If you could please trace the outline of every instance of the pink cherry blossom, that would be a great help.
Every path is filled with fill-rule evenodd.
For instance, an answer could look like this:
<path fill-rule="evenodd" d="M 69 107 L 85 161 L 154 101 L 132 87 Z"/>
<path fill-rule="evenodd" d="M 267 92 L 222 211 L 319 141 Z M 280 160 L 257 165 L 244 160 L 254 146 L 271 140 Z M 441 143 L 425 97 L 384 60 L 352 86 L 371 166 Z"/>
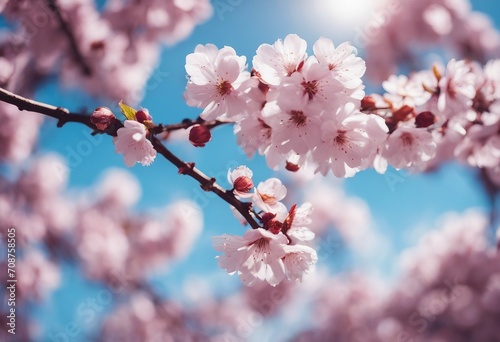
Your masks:
<path fill-rule="evenodd" d="M 289 280 L 294 281 L 302 281 L 304 275 L 312 272 L 317 261 L 318 261 L 318 257 L 316 251 L 312 248 L 308 246 L 300 245 L 288 245 L 284 247 L 286 254 L 283 258 L 283 262 L 285 267 L 286 272 L 286 276 Z"/>
<path fill-rule="evenodd" d="M 184 95 L 188 105 L 203 108 L 201 117 L 206 120 L 210 120 L 222 118 L 231 118 L 243 113 L 246 109 L 246 98 L 245 91 L 255 80 L 250 79 L 250 73 L 246 70 L 246 57 L 242 56 L 237 56 L 235 50 L 229 47 L 225 47 L 219 50 L 214 44 L 197 45 L 194 53 L 189 54 L 186 58 L 186 70 L 189 76 L 189 81 Z"/>
<path fill-rule="evenodd" d="M 150 165 L 156 157 L 157 153 L 152 144 L 146 137 L 146 127 L 142 124 L 136 121 L 130 120 L 125 120 L 123 128 L 118 129 L 117 136 L 113 139 L 116 153 L 120 153 L 124 154 L 125 163 L 128 167 L 132 167 L 138 162 L 145 166 Z"/>
<path fill-rule="evenodd" d="M 381 153 L 383 157 L 387 159 L 388 163 L 397 169 L 412 167 L 417 168 L 424 162 L 428 161 L 434 156 L 436 149 L 436 144 L 431 133 L 425 129 L 401 126 L 389 135 L 385 148 Z"/>
<path fill-rule="evenodd" d="M 229 235 L 225 234 L 214 238 L 214 245 L 215 249 L 224 253 L 223 255 L 218 257 L 220 266 L 231 274 L 237 273 L 245 285 L 251 286 L 265 281 L 274 287 L 281 282 L 285 276 L 285 268 L 282 259 L 286 254 L 284 247 L 287 243 L 287 237 L 283 234 L 274 234 L 262 228 L 247 230 L 243 237 Z"/>
<path fill-rule="evenodd" d="M 387 133 L 387 128 L 381 118 L 360 113 L 354 109 L 354 105 L 348 104 L 337 111 L 333 117 L 322 125 L 322 142 L 313 152 L 313 159 L 318 165 L 317 170 L 325 175 L 331 170 L 336 177 L 348 177 L 352 176 L 361 169 L 366 168 L 365 161 L 376 151 L 377 146 L 374 142 L 376 136 L 383 136 Z M 366 126 L 373 121 L 373 134 L 370 138 L 366 133 Z"/>
<path fill-rule="evenodd" d="M 303 155 L 318 145 L 320 141 L 321 125 L 320 112 L 312 106 L 282 104 L 281 108 L 276 102 L 268 102 L 263 110 L 263 115 L 269 119 L 273 128 L 272 145 L 277 147 L 279 152 L 285 154 L 291 151 Z"/>
<path fill-rule="evenodd" d="M 330 39 L 321 36 L 315 43 L 313 47 L 314 55 L 320 64 L 325 64 L 332 71 L 334 75 L 346 88 L 353 89 L 357 88 L 363 84 L 361 78 L 364 74 L 366 69 L 365 61 L 361 58 L 356 56 L 357 50 L 349 42 L 345 42 L 336 47 Z"/>
<path fill-rule="evenodd" d="M 263 44 L 258 48 L 252 62 L 254 67 L 259 74 L 262 81 L 269 85 L 278 86 L 282 80 L 291 75 L 296 71 L 301 68 L 307 56 L 306 50 L 307 46 L 307 42 L 295 34 L 290 34 L 285 37 L 284 41 L 280 40 L 276 41 L 273 45 Z"/>
<path fill-rule="evenodd" d="M 286 208 L 280 201 L 286 196 L 287 190 L 286 188 L 278 178 L 270 178 L 264 182 L 260 182 L 254 192 L 252 199 L 255 205 L 265 212 L 270 212 L 275 213 L 282 212 L 286 212 Z"/>
<path fill-rule="evenodd" d="M 439 81 L 438 85 L 440 90 L 437 105 L 438 109 L 446 117 L 459 114 L 465 111 L 472 104 L 472 100 L 475 94 L 475 90 L 474 86 L 475 82 L 475 76 L 465 61 L 457 61 L 453 59 L 447 64 L 446 73 Z"/>

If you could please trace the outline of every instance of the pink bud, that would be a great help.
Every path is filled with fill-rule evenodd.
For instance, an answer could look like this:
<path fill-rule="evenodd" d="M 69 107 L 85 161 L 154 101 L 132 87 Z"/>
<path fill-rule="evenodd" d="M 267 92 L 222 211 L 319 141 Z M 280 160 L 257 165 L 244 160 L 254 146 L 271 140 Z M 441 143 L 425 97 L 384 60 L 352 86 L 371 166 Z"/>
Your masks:
<path fill-rule="evenodd" d="M 211 139 L 211 133 L 209 129 L 205 126 L 196 124 L 198 125 L 193 125 L 189 133 L 189 139 L 192 144 L 196 147 L 204 147 L 206 143 L 210 141 Z"/>
<path fill-rule="evenodd" d="M 244 176 L 237 177 L 233 184 L 235 190 L 239 192 L 246 193 L 250 191 L 253 187 L 254 185 L 252 179 L 248 177 Z"/>
<path fill-rule="evenodd" d="M 141 123 L 144 123 L 144 121 L 152 121 L 152 116 L 150 115 L 148 110 L 144 108 L 145 109 L 141 109 L 136 112 L 136 120 Z"/>
<path fill-rule="evenodd" d="M 98 130 L 103 131 L 104 131 L 112 125 L 116 119 L 113 113 L 109 108 L 105 107 L 99 107 L 94 110 L 90 117 L 90 121 L 95 125 Z"/>

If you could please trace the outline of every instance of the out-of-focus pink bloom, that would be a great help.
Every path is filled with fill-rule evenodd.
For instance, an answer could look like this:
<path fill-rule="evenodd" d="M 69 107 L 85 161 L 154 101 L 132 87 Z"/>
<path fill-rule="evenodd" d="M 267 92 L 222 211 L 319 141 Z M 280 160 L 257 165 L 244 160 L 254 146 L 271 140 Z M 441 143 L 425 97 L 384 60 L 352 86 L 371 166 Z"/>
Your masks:
<path fill-rule="evenodd" d="M 465 112 L 467 108 L 471 106 L 475 93 L 475 75 L 465 61 L 457 61 L 452 59 L 447 66 L 445 75 L 440 79 L 438 85 L 440 90 L 437 105 L 437 107 L 442 115 L 448 118 L 453 115 L 456 115 Z"/>
<path fill-rule="evenodd" d="M 398 169 L 412 167 L 417 168 L 424 162 L 428 161 L 434 156 L 436 148 L 436 144 L 433 139 L 432 134 L 425 129 L 419 128 L 400 126 L 393 133 L 389 135 L 385 148 L 382 152 L 382 156 L 393 166 Z"/>
<path fill-rule="evenodd" d="M 150 165 L 156 157 L 157 153 L 152 144 L 146 137 L 146 127 L 142 124 L 136 121 L 130 120 L 125 120 L 123 128 L 118 129 L 117 136 L 113 138 L 116 153 L 120 153 L 124 154 L 125 163 L 128 167 L 132 167 L 138 162 L 145 166 Z"/>
<path fill-rule="evenodd" d="M 60 280 L 60 273 L 58 268 L 54 263 L 50 261 L 39 251 L 30 246 L 31 247 L 23 257 L 19 259 L 19 261 L 16 267 L 17 290 L 19 291 L 19 299 L 24 300 L 30 299 L 33 300 L 42 300 L 48 292 L 53 290 L 59 286 Z"/>
<path fill-rule="evenodd" d="M 129 172 L 122 169 L 116 169 L 112 168 L 107 170 L 102 176 L 101 179 L 95 188 L 98 197 L 101 202 L 106 205 L 117 205 L 124 208 L 129 208 L 135 204 L 139 199 L 141 195 L 141 189 L 138 180 Z"/>

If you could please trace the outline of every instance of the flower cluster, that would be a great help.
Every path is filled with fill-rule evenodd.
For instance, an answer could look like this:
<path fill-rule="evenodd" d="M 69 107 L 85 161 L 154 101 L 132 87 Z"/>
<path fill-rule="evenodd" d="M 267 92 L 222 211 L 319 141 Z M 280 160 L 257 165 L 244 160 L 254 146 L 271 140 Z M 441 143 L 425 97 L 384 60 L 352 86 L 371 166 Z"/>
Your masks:
<path fill-rule="evenodd" d="M 432 168 L 446 159 L 455 158 L 474 167 L 484 168 L 494 183 L 500 185 L 500 60 L 491 60 L 483 67 L 473 62 L 451 60 L 446 67 L 436 65 L 430 70 L 413 73 L 410 77 L 402 76 L 392 76 L 382 84 L 387 92 L 383 96 L 373 95 L 365 97 L 362 102 L 362 111 L 379 115 L 384 119 L 390 133 L 385 142 L 381 144 L 374 165 L 379 172 L 384 172 L 388 164 L 398 168 L 409 168 L 420 170 Z"/>
<path fill-rule="evenodd" d="M 351 176 L 357 171 L 368 167 L 372 156 L 376 151 L 378 142 L 386 136 L 387 128 L 379 117 L 361 113 L 358 108 L 364 93 L 361 77 L 365 71 L 365 62 L 356 56 L 356 49 L 347 42 L 335 47 L 331 40 L 323 37 L 314 43 L 312 56 L 306 55 L 307 43 L 297 35 L 290 34 L 283 41 L 279 40 L 272 45 L 262 44 L 253 59 L 253 68 L 250 75 L 245 68 L 245 57 L 237 56 L 233 49 L 226 47 L 219 50 L 211 44 L 198 46 L 193 54 L 186 57 L 186 70 L 189 76 L 185 97 L 188 104 L 203 108 L 202 117 L 206 119 L 231 120 L 236 122 L 235 131 L 238 141 L 248 156 L 252 156 L 255 152 L 265 155 L 268 165 L 275 169 L 286 164 L 288 169 L 297 169 L 309 162 L 317 165 L 317 171 L 326 174 L 331 170 L 338 177 Z"/>
<path fill-rule="evenodd" d="M 225 234 L 214 238 L 214 247 L 225 254 L 218 257 L 220 266 L 231 274 L 237 273 L 245 285 L 251 286 L 265 281 L 274 287 L 286 278 L 292 281 L 301 281 L 304 275 L 312 270 L 318 258 L 315 250 L 309 244 L 315 234 L 306 227 L 311 223 L 310 216 L 313 207 L 308 203 L 298 207 L 294 204 L 288 212 L 281 200 L 286 196 L 287 189 L 278 178 L 271 178 L 258 184 L 250 194 L 253 186 L 251 170 L 244 166 L 240 166 L 233 171 L 229 170 L 228 179 L 233 185 L 233 191 L 238 198 L 251 198 L 254 207 L 259 209 L 260 213 L 255 213 L 263 226 L 248 230 L 242 237 Z"/>
<path fill-rule="evenodd" d="M 498 55 L 500 51 L 500 36 L 490 19 L 482 13 L 473 11 L 468 0 L 410 0 L 406 1 L 383 1 L 385 8 L 375 11 L 370 22 L 356 34 L 355 42 L 365 47 L 368 70 L 367 75 L 377 81 L 382 81 L 397 70 L 398 65 L 409 65 L 415 68 L 412 64 L 419 61 L 423 50 L 427 48 L 434 52 L 436 48 L 444 48 L 452 51 L 452 55 L 461 58 L 468 58 L 485 63 L 487 59 Z"/>
<path fill-rule="evenodd" d="M 213 13 L 209 0 L 180 1 L 172 0 L 150 0 L 133 2 L 121 0 L 109 1 L 100 9 L 93 0 L 70 0 L 53 2 L 75 38 L 73 42 L 81 58 L 77 58 L 51 6 L 52 1 L 40 0 L 5 0 L 0 2 L 0 10 L 7 20 L 12 22 L 12 34 L 1 36 L 0 41 L 0 56 L 6 59 L 1 61 L 0 84 L 10 80 L 12 85 L 29 77 L 29 83 L 37 84 L 41 77 L 48 76 L 55 72 L 61 72 L 61 78 L 66 85 L 83 88 L 92 95 L 114 99 L 122 98 L 132 103 L 138 102 L 142 97 L 144 89 L 160 57 L 162 43 L 171 45 L 185 39 L 197 25 L 207 20 Z M 160 80 L 165 77 L 165 73 L 158 72 L 155 77 Z"/>
<path fill-rule="evenodd" d="M 500 339 L 498 324 L 500 317 L 500 255 L 493 249 L 486 238 L 487 218 L 479 212 L 469 211 L 463 214 L 450 214 L 442 221 L 442 227 L 425 234 L 419 244 L 404 253 L 402 259 L 403 274 L 390 292 L 384 291 L 388 286 L 378 286 L 368 277 L 338 277 L 322 283 L 322 290 L 318 292 L 314 317 L 321 317 L 314 321 L 314 328 L 298 335 L 293 341 L 323 341 L 335 336 L 335 341 L 367 341 L 371 342 L 392 341 L 416 342 L 431 341 L 496 341 Z M 348 326 L 342 322 L 349 322 Z"/>

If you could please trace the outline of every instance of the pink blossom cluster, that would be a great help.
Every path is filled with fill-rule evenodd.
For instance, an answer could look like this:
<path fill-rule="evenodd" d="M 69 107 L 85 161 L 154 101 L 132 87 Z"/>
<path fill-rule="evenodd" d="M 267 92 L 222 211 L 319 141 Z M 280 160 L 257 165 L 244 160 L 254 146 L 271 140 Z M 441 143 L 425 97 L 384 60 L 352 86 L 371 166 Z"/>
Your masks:
<path fill-rule="evenodd" d="M 402 259 L 403 273 L 390 292 L 382 291 L 379 285 L 368 278 L 340 278 L 323 287 L 323 291 L 317 296 L 315 328 L 296 336 L 295 341 L 322 341 L 326 340 L 379 342 L 386 341 L 497 341 L 500 337 L 500 332 L 497 324 L 500 317 L 500 256 L 486 239 L 487 220 L 484 215 L 471 211 L 461 215 L 451 215 L 443 221 L 441 229 L 428 233 L 417 246 L 405 252 Z"/>
<path fill-rule="evenodd" d="M 299 207 L 293 205 L 289 212 L 281 201 L 286 195 L 287 189 L 278 178 L 272 178 L 260 183 L 257 187 L 253 187 L 252 171 L 245 166 L 241 166 L 228 173 L 228 180 L 233 186 L 233 190 L 237 198 L 243 199 L 250 198 L 254 209 L 260 210 L 255 213 L 261 223 L 261 227 L 247 230 L 243 237 L 225 234 L 214 238 L 214 248 L 224 254 L 218 257 L 220 267 L 224 269 L 231 274 L 237 274 L 245 285 L 251 286 L 265 282 L 275 286 L 285 279 L 292 281 L 302 281 L 304 275 L 312 271 L 317 261 L 317 252 L 309 245 L 315 234 L 308 229 L 312 208 L 310 204 L 306 203 Z"/>
<path fill-rule="evenodd" d="M 457 57 L 470 59 L 482 62 L 499 55 L 500 51 L 500 35 L 496 30 L 488 17 L 482 13 L 473 11 L 468 0 L 412 0 L 408 1 L 394 0 L 383 1 L 383 7 L 375 11 L 370 22 L 359 30 L 357 40 L 365 47 L 368 70 L 366 74 L 376 81 L 382 81 L 397 71 L 398 65 L 404 64 L 419 68 L 419 62 L 422 52 L 426 48 L 443 47 Z"/>
<path fill-rule="evenodd" d="M 189 76 L 185 97 L 188 105 L 204 108 L 201 117 L 207 120 L 228 120 L 236 122 L 234 131 L 245 153 L 250 157 L 256 152 L 265 155 L 268 165 L 274 169 L 285 166 L 293 171 L 309 162 L 317 165 L 317 171 L 326 174 L 331 170 L 337 177 L 351 176 L 356 172 L 369 166 L 378 142 L 385 138 L 387 130 L 382 120 L 377 116 L 364 114 L 359 111 L 359 103 L 365 93 L 361 78 L 365 70 L 365 62 L 356 56 L 356 49 L 347 42 L 336 47 L 331 40 L 323 37 L 314 43 L 312 56 L 307 55 L 307 42 L 292 33 L 283 40 L 279 40 L 272 45 L 262 44 L 253 59 L 253 68 L 250 74 L 246 69 L 246 57 L 237 55 L 231 47 L 218 49 L 213 45 L 198 45 L 193 53 L 186 57 L 186 70 Z"/>
<path fill-rule="evenodd" d="M 424 170 L 432 168 L 449 159 L 457 159 L 473 167 L 484 169 L 494 183 L 500 185 L 500 60 L 491 60 L 483 67 L 476 63 L 462 60 L 458 61 L 453 59 L 445 67 L 436 65 L 432 69 L 414 73 L 409 76 L 392 76 L 382 84 L 387 93 L 381 95 L 372 95 L 364 98 L 361 106 L 363 112 L 376 114 L 383 118 L 389 130 L 389 134 L 385 142 L 381 146 L 374 162 L 374 168 L 383 173 L 389 164 L 397 168 L 409 168 L 415 170 Z"/>
<path fill-rule="evenodd" d="M 208 0 L 182 1 L 175 0 L 161 1 L 156 0 L 131 2 L 116 0 L 107 2 L 105 7 L 100 12 L 94 1 L 86 0 L 54 1 L 74 38 L 74 43 L 81 56 L 80 61 L 60 24 L 58 19 L 46 0 L 26 1 L 11 0 L 4 3 L 0 8 L 7 19 L 20 24 L 18 29 L 8 33 L 3 43 L 7 52 L 1 54 L 14 72 L 13 78 L 31 75 L 35 81 L 54 72 L 60 73 L 61 79 L 68 85 L 83 87 L 90 94 L 115 100 L 124 99 L 132 103 L 138 102 L 142 97 L 144 88 L 158 61 L 161 43 L 173 44 L 186 38 L 196 26 L 210 17 L 212 13 L 212 8 Z"/>

